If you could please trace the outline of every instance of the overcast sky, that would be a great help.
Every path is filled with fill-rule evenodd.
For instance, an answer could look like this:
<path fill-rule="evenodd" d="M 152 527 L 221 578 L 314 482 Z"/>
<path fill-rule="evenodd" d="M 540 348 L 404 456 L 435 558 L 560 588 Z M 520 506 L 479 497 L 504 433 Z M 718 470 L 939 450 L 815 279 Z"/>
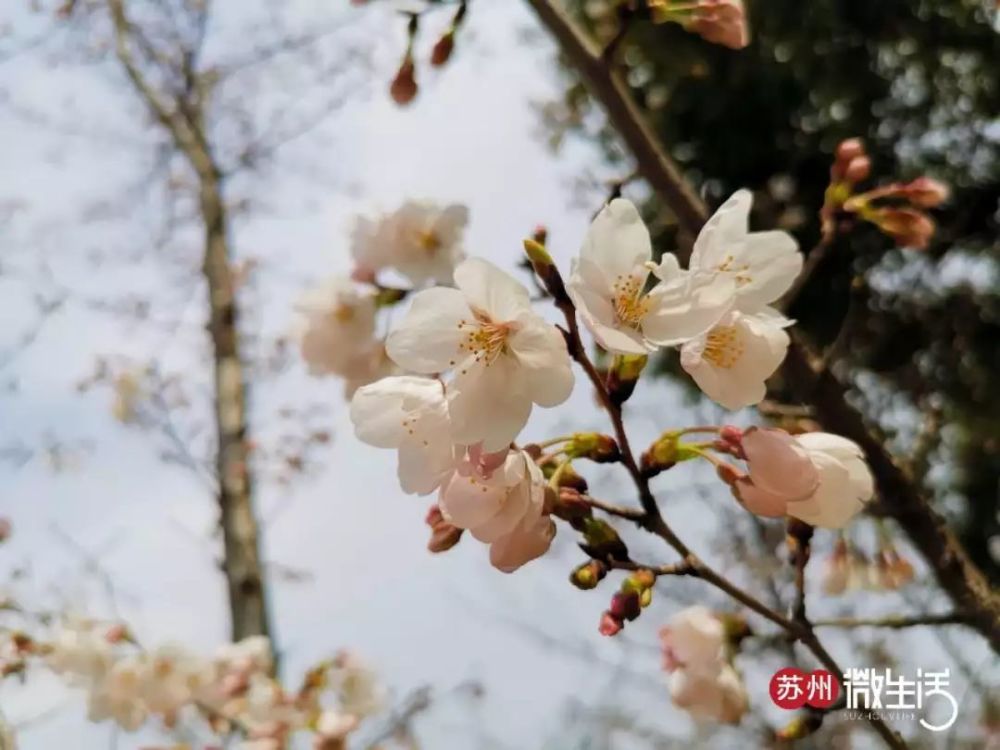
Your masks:
<path fill-rule="evenodd" d="M 115 584 L 117 605 L 147 643 L 172 640 L 207 650 L 226 638 L 225 590 L 212 561 L 213 502 L 196 476 L 158 460 L 161 439 L 115 423 L 107 389 L 78 394 L 74 385 L 91 371 L 98 354 L 159 360 L 164 370 L 189 374 L 195 386 L 204 382 L 204 333 L 184 268 L 194 268 L 194 253 L 152 256 L 150 208 L 130 213 L 122 191 L 150 157 L 136 106 L 113 70 L 50 66 L 42 54 L 28 54 L 0 66 L 0 83 L 16 101 L 49 112 L 72 99 L 82 122 L 111 137 L 75 137 L 0 107 L 0 203 L 21 205 L 0 236 L 0 353 L 11 350 L 31 323 L 38 262 L 43 256 L 57 284 L 76 293 L 0 376 L 18 387 L 0 395 L 0 447 L 18 441 L 36 447 L 52 436 L 81 448 L 71 467 L 56 474 L 40 456 L 19 467 L 0 464 L 0 512 L 13 518 L 17 536 L 0 550 L 0 571 L 30 560 L 33 580 L 17 589 L 25 597 L 54 590 L 94 614 L 108 614 L 110 603 L 83 569 L 79 548 L 95 554 Z M 395 480 L 394 454 L 358 445 L 351 433 L 339 382 L 310 379 L 297 362 L 288 374 L 255 390 L 255 412 L 265 436 L 274 434 L 273 415 L 282 404 L 328 403 L 334 440 L 323 457 L 323 472 L 285 489 L 264 485 L 258 498 L 265 518 L 264 557 L 279 567 L 309 574 L 304 582 L 272 577 L 275 630 L 289 676 L 345 646 L 369 660 L 398 697 L 426 683 L 444 697 L 417 724 L 431 749 L 567 747 L 565 710 L 572 701 L 643 708 L 642 724 L 681 735 L 694 729 L 684 714 L 672 708 L 657 671 L 654 632 L 676 606 L 661 601 L 626 631 L 631 649 L 596 634 L 597 622 L 612 589 L 581 593 L 564 581 L 579 558 L 564 527 L 552 557 L 507 577 L 489 568 L 486 548 L 469 539 L 445 556 L 429 556 L 422 519 L 430 500 L 402 496 Z M 565 268 L 603 194 L 574 190 L 574 181 L 590 170 L 611 176 L 595 150 L 574 143 L 556 157 L 546 146 L 536 105 L 560 91 L 550 47 L 519 3 L 476 1 L 451 66 L 421 77 L 422 91 L 414 106 L 400 111 L 383 94 L 402 48 L 401 23 L 381 7 L 363 9 L 363 32 L 371 33 L 375 70 L 369 91 L 359 93 L 323 127 L 283 152 L 278 173 L 242 188 L 268 208 L 237 226 L 238 253 L 261 261 L 252 316 L 263 335 L 282 334 L 293 325 L 292 305 L 306 284 L 348 269 L 347 229 L 356 212 L 395 207 L 409 197 L 468 204 L 472 213 L 466 249 L 512 269 L 523 237 L 539 222 L 549 227 L 556 258 Z M 0 692 L 4 713 L 16 722 L 52 707 L 58 709 L 22 731 L 26 750 L 61 746 L 71 736 L 80 748 L 107 748 L 110 728 L 82 722 L 83 702 L 45 681 L 43 691 L 27 692 L 5 683 Z M 668 517 L 710 557 L 723 546 L 715 519 L 738 511 L 723 492 L 707 498 L 683 489 L 693 479 L 710 482 L 711 472 L 687 466 L 658 481 Z M 713 418 L 712 412 L 693 408 L 679 389 L 661 381 L 641 388 L 629 412 L 638 447 L 664 429 Z M 80 294 L 108 297 L 127 292 L 149 293 L 157 314 L 182 323 L 166 333 L 154 326 L 128 324 L 73 301 Z M 536 411 L 525 437 L 539 439 L 570 429 L 606 429 L 585 388 L 579 386 L 570 402 L 554 412 Z M 125 217 L 81 223 L 73 219 L 86 203 L 103 196 L 126 207 Z M 467 679 L 487 687 L 478 708 L 446 692 Z M 306 24 L 330 4 L 301 0 L 290 13 Z M 947 657 L 929 647 L 923 668 L 948 665 Z M 614 479 L 597 483 L 612 496 L 625 487 Z M 873 607 L 890 610 L 899 600 L 885 596 Z M 21 14 L 6 9 L 9 21 L 29 23 Z M 122 737 L 118 746 L 131 749 L 138 740 Z M 559 647 L 536 633 L 561 638 Z"/>

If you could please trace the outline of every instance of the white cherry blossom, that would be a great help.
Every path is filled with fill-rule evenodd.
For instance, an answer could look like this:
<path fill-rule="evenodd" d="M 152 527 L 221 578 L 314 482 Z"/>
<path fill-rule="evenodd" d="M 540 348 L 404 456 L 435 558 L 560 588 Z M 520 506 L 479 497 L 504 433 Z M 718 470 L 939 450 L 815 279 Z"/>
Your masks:
<path fill-rule="evenodd" d="M 453 440 L 443 385 L 438 380 L 411 376 L 396 376 L 383 379 L 358 389 L 351 400 L 350 415 L 357 436 L 360 440 L 376 447 L 398 449 L 398 475 L 403 491 L 412 494 L 426 494 L 435 490 L 454 467 Z"/>
<path fill-rule="evenodd" d="M 483 441 L 485 451 L 492 452 L 508 446 L 527 422 L 533 404 L 551 408 L 567 399 L 573 387 L 573 376 L 565 343 L 559 331 L 532 310 L 527 288 L 486 260 L 470 258 L 455 268 L 456 289 L 439 287 L 417 292 L 403 321 L 387 336 L 386 348 L 391 358 L 403 369 L 425 375 L 454 370 L 448 386 L 448 403 L 453 440 L 459 445 L 471 445 Z"/>
<path fill-rule="evenodd" d="M 793 237 L 786 232 L 778 230 L 755 232 L 749 232 L 749 215 L 753 199 L 750 191 L 744 189 L 736 192 L 721 206 L 704 226 L 694 244 L 688 270 L 715 273 L 732 279 L 735 284 L 735 308 L 745 313 L 757 313 L 780 298 L 789 288 L 802 270 L 803 258 Z"/>
<path fill-rule="evenodd" d="M 426 202 L 409 201 L 394 212 L 375 221 L 362 217 L 357 220 L 352 233 L 351 249 L 356 265 L 356 276 L 372 276 L 383 268 L 393 268 L 416 285 L 432 282 L 450 285 L 455 266 L 463 259 L 462 239 L 468 220 L 468 208 L 455 204 L 442 207 Z"/>
<path fill-rule="evenodd" d="M 376 308 L 374 296 L 370 291 L 359 287 L 348 279 L 337 277 L 304 294 L 297 308 L 302 316 L 298 332 L 301 354 L 311 374 L 318 375 L 338 374 L 346 375 L 354 371 L 373 344 Z"/>
<path fill-rule="evenodd" d="M 602 209 L 591 225 L 567 285 L 567 289 L 584 323 L 601 346 L 608 351 L 625 354 L 645 354 L 656 350 L 659 346 L 676 345 L 704 333 L 721 318 L 732 305 L 735 283 L 722 275 L 713 273 L 688 273 L 680 270 L 672 256 L 656 271 L 662 282 L 646 290 L 651 268 L 652 247 L 649 233 L 634 205 L 625 199 L 615 199 Z"/>
<path fill-rule="evenodd" d="M 695 672 L 687 670 L 677 670 L 671 674 L 669 686 L 671 698 L 675 705 L 686 710 L 696 719 L 714 721 L 730 724 L 738 723 L 748 709 L 749 701 L 745 686 L 739 675 L 732 666 L 725 664 L 716 673 Z"/>
<path fill-rule="evenodd" d="M 725 630 L 721 621 L 705 606 L 695 605 L 684 609 L 674 615 L 665 627 L 661 629 L 659 634 L 665 669 L 669 671 L 683 669 L 698 672 L 717 672 L 722 662 L 724 652 Z"/>
<path fill-rule="evenodd" d="M 765 382 L 778 368 L 784 359 L 790 340 L 784 328 L 792 323 L 768 307 L 759 313 L 751 314 L 732 311 L 704 335 L 684 344 L 681 348 L 681 364 L 705 394 L 727 409 L 734 410 L 759 403 L 767 395 Z"/>

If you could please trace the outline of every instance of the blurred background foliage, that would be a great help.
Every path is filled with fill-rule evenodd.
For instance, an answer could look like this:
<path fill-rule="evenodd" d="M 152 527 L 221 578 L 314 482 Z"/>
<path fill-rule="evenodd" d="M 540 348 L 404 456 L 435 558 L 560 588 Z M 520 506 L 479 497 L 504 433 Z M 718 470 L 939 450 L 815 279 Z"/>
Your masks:
<path fill-rule="evenodd" d="M 939 229 L 928 251 L 899 250 L 870 226 L 858 226 L 840 240 L 790 312 L 816 344 L 833 349 L 838 374 L 852 383 L 852 394 L 921 479 L 958 530 L 974 559 L 994 581 L 1000 579 L 1000 401 L 995 378 L 1000 378 L 1000 207 L 1000 38 L 988 0 L 746 0 L 753 42 L 739 53 L 706 42 L 676 25 L 632 21 L 619 58 L 635 95 L 668 148 L 712 207 L 743 185 L 755 190 L 755 227 L 781 226 L 793 232 L 806 252 L 820 240 L 818 216 L 835 147 L 844 138 L 862 136 L 873 162 L 871 185 L 928 174 L 952 185 L 951 200 L 934 214 Z M 542 108 L 549 135 L 557 147 L 566 137 L 600 138 L 610 161 L 627 174 L 629 161 L 583 87 L 568 73 L 565 97 Z M 568 8 L 599 42 L 611 38 L 618 26 L 613 1 L 569 0 Z M 675 229 L 653 201 L 648 207 L 661 250 L 673 249 Z M 659 362 L 660 371 L 672 373 L 676 360 Z"/>

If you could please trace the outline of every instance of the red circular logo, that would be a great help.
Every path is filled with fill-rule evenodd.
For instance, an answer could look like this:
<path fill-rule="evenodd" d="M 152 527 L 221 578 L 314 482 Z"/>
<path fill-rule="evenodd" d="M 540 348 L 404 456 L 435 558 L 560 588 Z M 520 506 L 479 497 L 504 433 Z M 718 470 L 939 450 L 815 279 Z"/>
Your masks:
<path fill-rule="evenodd" d="M 840 688 L 837 678 L 830 671 L 818 669 L 808 673 L 796 668 L 789 667 L 778 670 L 772 677 L 769 686 L 769 693 L 774 704 L 783 709 L 792 710 L 808 705 L 817 708 L 828 708 L 836 702 Z"/>
<path fill-rule="evenodd" d="M 835 675 L 826 670 L 818 669 L 810 673 L 806 688 L 806 701 L 808 705 L 817 708 L 828 708 L 839 698 L 839 683 Z"/>
<path fill-rule="evenodd" d="M 806 686 L 808 679 L 805 673 L 800 669 L 789 667 L 778 670 L 772 677 L 769 686 L 769 692 L 772 700 L 779 708 L 791 710 L 800 708 L 806 703 Z"/>

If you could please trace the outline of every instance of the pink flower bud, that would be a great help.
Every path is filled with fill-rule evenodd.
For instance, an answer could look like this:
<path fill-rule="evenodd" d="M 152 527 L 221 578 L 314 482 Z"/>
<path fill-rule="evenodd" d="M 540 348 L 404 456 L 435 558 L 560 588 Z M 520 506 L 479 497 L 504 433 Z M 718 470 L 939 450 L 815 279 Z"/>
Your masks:
<path fill-rule="evenodd" d="M 907 199 L 914 205 L 921 208 L 934 208 L 947 200 L 950 194 L 948 186 L 936 180 L 925 176 L 921 176 L 899 187 L 896 194 Z"/>
<path fill-rule="evenodd" d="M 606 611 L 602 615 L 599 626 L 599 632 L 605 636 L 613 636 L 620 632 L 624 627 L 624 623 L 610 612 Z"/>
<path fill-rule="evenodd" d="M 865 156 L 865 149 L 862 141 L 858 138 L 851 138 L 843 141 L 839 144 L 836 150 L 836 160 L 846 164 L 856 157 Z"/>
<path fill-rule="evenodd" d="M 0 518 L 0 544 L 6 541 L 10 538 L 13 529 L 11 521 L 7 518 Z"/>
<path fill-rule="evenodd" d="M 114 644 L 121 643 L 129 639 L 129 634 L 126 626 L 122 624 L 115 624 L 108 627 L 104 635 L 107 642 Z"/>
<path fill-rule="evenodd" d="M 917 250 L 926 249 L 935 230 L 934 221 L 924 213 L 915 209 L 909 208 L 883 207 L 873 212 L 871 218 L 881 231 L 888 235 L 901 247 L 907 247 Z"/>
<path fill-rule="evenodd" d="M 390 86 L 390 96 L 398 106 L 405 106 L 412 102 L 418 92 L 418 85 L 415 76 L 415 66 L 411 58 L 408 54 L 404 59 Z"/>
<path fill-rule="evenodd" d="M 742 0 L 699 0 L 693 11 L 692 18 L 684 25 L 687 29 L 699 35 L 707 41 L 725 46 L 731 49 L 744 49 L 749 43 L 749 32 Z"/>
<path fill-rule="evenodd" d="M 869 177 L 871 170 L 871 160 L 866 156 L 863 155 L 852 158 L 848 163 L 844 171 L 844 179 L 852 183 L 856 183 L 864 180 Z"/>
<path fill-rule="evenodd" d="M 632 621 L 638 617 L 641 611 L 640 596 L 634 592 L 629 592 L 619 591 L 613 595 L 608 612 L 616 619 Z"/>

